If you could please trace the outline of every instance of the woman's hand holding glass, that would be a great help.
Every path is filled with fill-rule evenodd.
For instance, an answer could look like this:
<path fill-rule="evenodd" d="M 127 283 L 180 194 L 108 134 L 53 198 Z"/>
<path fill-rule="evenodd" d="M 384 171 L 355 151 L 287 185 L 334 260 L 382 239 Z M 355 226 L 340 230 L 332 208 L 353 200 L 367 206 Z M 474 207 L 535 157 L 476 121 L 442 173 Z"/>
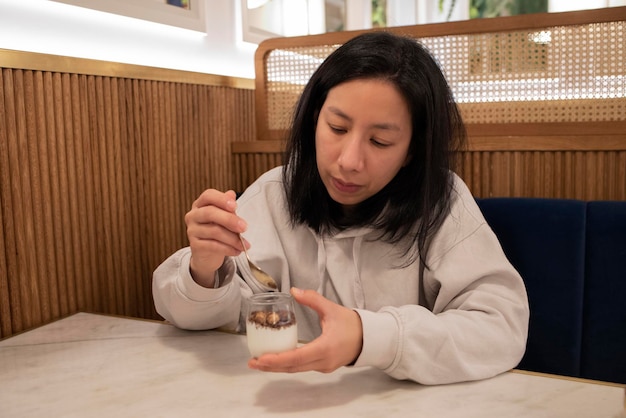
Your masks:
<path fill-rule="evenodd" d="M 319 317 L 322 330 L 321 335 L 309 343 L 292 350 L 276 354 L 267 354 L 249 360 L 248 366 L 253 369 L 272 372 L 293 372 L 314 371 L 329 373 L 339 368 L 353 363 L 360 354 L 362 346 L 362 326 L 360 317 L 356 311 L 337 304 L 325 298 L 313 290 L 304 290 L 292 288 L 291 293 L 297 302 L 316 311 Z"/>

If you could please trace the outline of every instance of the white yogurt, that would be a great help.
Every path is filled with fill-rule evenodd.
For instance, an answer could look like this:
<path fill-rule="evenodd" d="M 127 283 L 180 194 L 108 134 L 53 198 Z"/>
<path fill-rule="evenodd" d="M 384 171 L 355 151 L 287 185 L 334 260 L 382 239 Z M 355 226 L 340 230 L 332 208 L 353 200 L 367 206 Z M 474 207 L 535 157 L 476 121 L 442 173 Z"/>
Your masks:
<path fill-rule="evenodd" d="M 248 347 L 252 357 L 258 357 L 263 354 L 272 353 L 277 353 L 290 350 L 296 348 L 297 344 L 297 326 L 295 323 L 291 325 L 275 328 L 263 325 L 259 325 L 249 320 L 246 322 Z"/>

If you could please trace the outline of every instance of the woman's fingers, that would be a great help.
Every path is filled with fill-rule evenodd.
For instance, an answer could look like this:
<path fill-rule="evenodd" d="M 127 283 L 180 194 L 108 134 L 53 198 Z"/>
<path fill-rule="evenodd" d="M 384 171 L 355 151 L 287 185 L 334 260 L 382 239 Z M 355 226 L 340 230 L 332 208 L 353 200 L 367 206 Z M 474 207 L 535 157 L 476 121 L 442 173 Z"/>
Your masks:
<path fill-rule="evenodd" d="M 311 371 L 330 372 L 339 367 L 329 367 L 330 362 L 324 358 L 324 353 L 323 344 L 319 344 L 319 340 L 314 341 L 290 351 L 274 354 L 266 354 L 258 358 L 250 359 L 248 365 L 251 368 L 263 371 L 292 373 L 296 372 Z"/>
<path fill-rule="evenodd" d="M 187 227 L 187 235 L 192 254 L 190 265 L 190 270 L 195 280 L 207 284 L 213 283 L 214 271 L 222 265 L 225 257 L 239 255 L 243 249 L 239 234 L 247 230 L 247 223 L 235 213 L 237 205 L 235 200 L 236 196 L 233 191 L 222 192 L 214 189 L 206 189 L 194 202 L 191 208 L 186 214 L 184 219 Z"/>
<path fill-rule="evenodd" d="M 298 303 L 313 309 L 318 313 L 323 333 L 316 339 L 305 345 L 283 353 L 262 355 L 257 359 L 251 359 L 248 364 L 250 368 L 273 372 L 289 372 L 316 371 L 326 373 L 332 372 L 338 368 L 353 363 L 360 353 L 362 345 L 362 327 L 359 315 L 353 310 L 337 304 L 325 298 L 313 290 L 304 290 L 292 288 L 291 292 Z"/>
<path fill-rule="evenodd" d="M 193 203 L 191 208 L 196 208 L 210 205 L 215 206 L 227 211 L 234 213 L 236 209 L 236 196 L 235 192 L 231 190 L 224 192 L 214 189 L 206 189 Z"/>

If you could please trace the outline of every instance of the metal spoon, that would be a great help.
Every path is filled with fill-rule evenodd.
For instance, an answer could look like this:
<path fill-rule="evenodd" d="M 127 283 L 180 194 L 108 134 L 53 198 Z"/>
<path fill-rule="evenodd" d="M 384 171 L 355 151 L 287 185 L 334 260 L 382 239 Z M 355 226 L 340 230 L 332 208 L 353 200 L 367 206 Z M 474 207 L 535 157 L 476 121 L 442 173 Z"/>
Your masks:
<path fill-rule="evenodd" d="M 246 257 L 252 273 L 258 281 L 269 287 L 273 289 L 277 289 L 277 284 L 275 280 L 271 276 L 265 272 L 252 261 L 249 256 L 247 252 L 245 244 L 240 233 L 239 237 L 243 246 Z"/>

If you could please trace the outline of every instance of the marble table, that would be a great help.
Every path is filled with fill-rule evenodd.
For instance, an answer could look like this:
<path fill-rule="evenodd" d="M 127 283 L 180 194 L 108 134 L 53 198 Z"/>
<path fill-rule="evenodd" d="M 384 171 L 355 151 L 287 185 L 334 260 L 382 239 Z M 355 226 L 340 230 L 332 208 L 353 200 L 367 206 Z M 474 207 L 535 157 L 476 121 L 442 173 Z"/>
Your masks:
<path fill-rule="evenodd" d="M 378 370 L 367 368 L 343 368 L 333 373 L 272 374 L 247 369 L 248 354 L 244 336 L 216 331 L 183 331 L 162 322 L 80 313 L 25 333 L 0 341 L 0 417 L 264 417 L 268 416 L 327 417 L 382 417 L 403 416 L 426 417 L 534 417 L 577 417 L 610 418 L 624 416 L 625 388 L 621 386 L 512 371 L 484 381 L 437 386 L 424 386 L 411 382 L 394 380 Z"/>

